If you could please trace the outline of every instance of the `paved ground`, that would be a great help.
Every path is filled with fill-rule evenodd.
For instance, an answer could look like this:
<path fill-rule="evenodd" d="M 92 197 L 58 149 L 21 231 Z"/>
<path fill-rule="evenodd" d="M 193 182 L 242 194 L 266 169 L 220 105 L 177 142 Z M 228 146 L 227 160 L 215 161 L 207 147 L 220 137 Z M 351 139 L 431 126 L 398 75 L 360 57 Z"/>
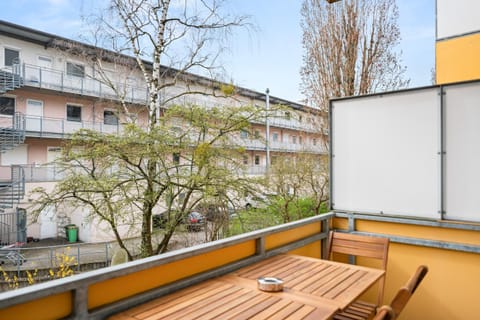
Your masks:
<path fill-rule="evenodd" d="M 35 241 L 29 242 L 22 247 L 26 248 L 47 247 L 51 246 L 66 245 L 71 244 L 66 238 L 60 237 L 56 237 L 58 238 L 50 238 L 42 239 L 38 241 Z M 77 242 L 75 243 L 81 243 L 81 241 Z"/>

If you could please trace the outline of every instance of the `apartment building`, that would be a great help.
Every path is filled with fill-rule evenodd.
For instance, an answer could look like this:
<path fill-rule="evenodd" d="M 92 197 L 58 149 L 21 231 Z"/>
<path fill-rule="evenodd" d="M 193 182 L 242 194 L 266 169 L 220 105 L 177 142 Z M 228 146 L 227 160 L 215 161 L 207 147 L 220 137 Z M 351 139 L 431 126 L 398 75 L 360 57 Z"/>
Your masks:
<path fill-rule="evenodd" d="M 82 241 L 106 240 L 108 236 L 99 234 L 84 218 L 86 214 L 81 212 L 59 215 L 53 208 L 42 213 L 37 221 L 26 223 L 25 210 L 29 204 L 28 194 L 36 185 L 51 189 L 62 176 L 54 166 L 48 164 L 56 159 L 61 151 L 62 142 L 78 129 L 86 128 L 108 133 L 120 132 L 125 122 L 132 121 L 146 125 L 146 108 L 148 92 L 139 70 L 119 71 L 114 64 L 106 62 L 103 72 L 107 72 L 116 79 L 122 79 L 118 86 L 122 88 L 122 96 L 130 105 L 130 113 L 119 115 L 113 110 L 119 95 L 99 80 L 100 72 L 86 62 L 84 55 L 78 54 L 78 50 L 93 51 L 99 49 L 85 44 L 0 20 L 0 125 L 1 131 L 0 176 L 2 183 L 0 191 L 0 232 L 2 244 L 25 240 L 25 236 L 40 238 L 62 236 L 65 224 L 74 223 L 79 226 L 79 236 Z M 325 151 L 316 110 L 303 105 L 241 87 L 236 87 L 234 96 L 222 98 L 204 95 L 182 97 L 183 101 L 205 106 L 214 105 L 227 107 L 231 105 L 248 104 L 267 108 L 267 99 L 269 105 L 281 105 L 286 107 L 275 118 L 251 124 L 252 130 L 239 133 L 237 142 L 247 150 L 244 160 L 248 174 L 264 174 L 267 167 L 267 159 L 273 160 L 277 157 L 299 152 L 307 152 L 322 155 Z M 200 89 L 208 89 L 214 81 L 201 76 L 187 73 L 186 77 Z M 179 83 L 161 94 L 166 97 L 181 89 L 183 83 Z"/>

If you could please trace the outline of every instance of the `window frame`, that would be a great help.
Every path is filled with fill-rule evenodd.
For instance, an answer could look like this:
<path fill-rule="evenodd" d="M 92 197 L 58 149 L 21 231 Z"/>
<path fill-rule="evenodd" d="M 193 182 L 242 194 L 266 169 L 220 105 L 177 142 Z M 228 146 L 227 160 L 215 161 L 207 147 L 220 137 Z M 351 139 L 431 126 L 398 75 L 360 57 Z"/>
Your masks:
<path fill-rule="evenodd" d="M 119 121 L 118 117 L 115 112 L 114 110 L 110 109 L 104 109 L 103 112 L 103 124 L 106 125 L 118 126 L 119 125 Z M 111 119 L 109 118 L 113 118 L 115 119 L 114 123 L 108 123 L 107 119 Z M 112 114 L 107 117 L 105 115 L 106 112 L 108 112 Z"/>
<path fill-rule="evenodd" d="M 82 122 L 82 105 L 73 104 L 71 103 L 67 103 L 66 106 L 66 119 L 67 121 L 76 122 Z M 79 108 L 80 112 L 79 118 L 78 119 L 75 117 L 69 116 L 69 107 L 72 107 Z"/>
<path fill-rule="evenodd" d="M 259 164 L 260 166 L 260 155 L 255 155 L 254 158 L 254 165 L 258 166 Z"/>
<path fill-rule="evenodd" d="M 16 97 L 8 96 L 0 96 L 0 100 L 3 99 L 9 99 L 13 100 L 13 106 L 5 106 L 9 108 L 12 107 L 13 107 L 13 109 L 11 113 L 3 113 L 2 111 L 4 107 L 4 105 L 0 103 L 0 115 L 5 116 L 14 116 L 16 108 Z"/>
<path fill-rule="evenodd" d="M 80 78 L 85 78 L 86 73 L 85 66 L 85 65 L 79 62 L 69 61 L 67 61 L 66 64 L 66 74 L 69 76 Z M 81 70 L 81 72 L 77 72 L 80 70 Z M 69 66 L 72 66 L 70 69 Z"/>
<path fill-rule="evenodd" d="M 4 47 L 4 66 L 7 67 L 13 67 L 13 60 L 16 58 L 11 59 L 12 64 L 7 64 L 7 50 L 18 53 L 16 59 L 20 60 L 20 51 L 18 48 L 8 47 Z"/>
<path fill-rule="evenodd" d="M 279 134 L 277 132 L 273 132 L 272 135 L 272 141 L 274 142 L 278 142 L 279 140 Z"/>
<path fill-rule="evenodd" d="M 240 138 L 243 139 L 248 139 L 249 135 L 248 131 L 246 130 L 241 130 L 240 133 Z"/>

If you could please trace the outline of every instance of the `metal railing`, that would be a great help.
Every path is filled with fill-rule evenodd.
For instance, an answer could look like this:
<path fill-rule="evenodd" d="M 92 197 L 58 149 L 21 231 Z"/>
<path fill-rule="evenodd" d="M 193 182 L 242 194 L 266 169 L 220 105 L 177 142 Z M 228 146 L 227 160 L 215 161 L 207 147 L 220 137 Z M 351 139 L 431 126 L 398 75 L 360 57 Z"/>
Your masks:
<path fill-rule="evenodd" d="M 19 200 L 22 199 L 25 193 L 25 179 L 24 172 L 22 167 L 18 165 L 13 165 L 9 167 L 0 167 L 0 208 L 13 208 L 14 204 L 18 203 Z"/>
<path fill-rule="evenodd" d="M 20 63 L 17 58 L 12 65 L 13 66 L 8 66 L 0 69 L 0 94 L 13 90 L 22 86 L 23 84 L 23 80 L 21 76 Z"/>
<path fill-rule="evenodd" d="M 48 310 L 43 308 L 43 314 L 51 318 L 92 319 L 103 319 L 110 315 L 158 296 L 232 271 L 272 256 L 301 248 L 315 248 L 318 256 L 325 250 L 329 221 L 333 215 L 325 214 L 317 216 L 208 243 L 174 251 L 164 254 L 86 273 L 45 283 L 38 286 L 32 286 L 0 294 L 0 317 L 9 315 L 13 308 L 22 311 L 14 316 L 21 317 L 25 314 L 34 314 L 36 306 L 49 305 Z M 135 294 L 125 291 L 134 282 L 136 283 Z M 112 281 L 115 282 L 116 293 L 112 294 Z M 68 308 L 58 308 L 57 302 Z M 203 263 L 193 263 L 199 259 L 203 259 Z M 235 254 L 224 254 L 228 249 Z M 172 269 L 172 265 L 179 267 Z M 33 305 L 33 309 L 26 307 Z"/>
<path fill-rule="evenodd" d="M 8 252 L 15 252 L 14 259 L 10 259 L 10 261 L 2 266 L 3 270 L 9 272 L 16 272 L 20 278 L 26 270 L 47 270 L 54 270 L 58 268 L 61 263 L 64 263 L 64 257 L 73 258 L 74 263 L 69 267 L 74 271 L 78 272 L 87 269 L 85 266 L 92 265 L 96 268 L 100 266 L 104 267 L 109 266 L 113 254 L 119 247 L 117 243 L 113 242 L 103 242 L 99 243 L 73 243 L 61 245 L 38 247 L 6 247 L 0 248 L 0 256 L 4 255 Z"/>
<path fill-rule="evenodd" d="M 25 136 L 25 116 L 21 113 L 15 112 L 13 116 L 0 115 L 0 153 L 12 149 L 24 142 Z"/>
<path fill-rule="evenodd" d="M 122 125 L 109 125 L 102 122 L 86 121 L 70 121 L 66 119 L 36 116 L 27 116 L 25 118 L 25 128 L 27 135 L 32 136 L 48 137 L 49 136 L 57 136 L 64 137 L 72 134 L 81 129 L 88 129 L 107 134 L 120 132 L 124 129 Z"/>
<path fill-rule="evenodd" d="M 72 75 L 69 75 L 62 71 L 30 64 L 22 63 L 22 72 L 24 81 L 24 85 L 70 93 L 92 96 L 115 100 L 121 100 L 132 103 L 140 103 L 145 104 L 148 100 L 148 90 L 144 87 L 129 85 L 123 82 L 119 82 L 113 83 L 116 90 L 106 84 L 98 79 L 93 78 L 86 75 L 84 77 Z"/>

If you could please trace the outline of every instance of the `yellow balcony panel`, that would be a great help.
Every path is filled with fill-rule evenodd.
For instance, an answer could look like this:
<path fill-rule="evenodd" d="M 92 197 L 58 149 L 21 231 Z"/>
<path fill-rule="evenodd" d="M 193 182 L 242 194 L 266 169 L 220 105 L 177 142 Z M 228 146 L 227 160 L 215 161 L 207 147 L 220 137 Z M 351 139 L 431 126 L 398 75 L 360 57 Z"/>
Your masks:
<path fill-rule="evenodd" d="M 277 233 L 267 236 L 265 246 L 266 250 L 270 250 L 295 241 L 295 240 L 299 240 L 307 237 L 313 235 L 320 233 L 322 231 L 320 222 L 314 223 Z"/>
<path fill-rule="evenodd" d="M 444 84 L 471 80 L 480 79 L 480 34 L 474 34 L 451 39 L 438 41 L 436 42 L 436 84 Z"/>
<path fill-rule="evenodd" d="M 239 244 L 183 259 L 120 277 L 115 278 L 92 285 L 89 289 L 89 293 L 88 308 L 91 309 L 141 293 L 154 288 L 171 283 L 177 280 L 191 276 L 235 261 L 255 254 L 255 241 L 251 240 Z"/>
<path fill-rule="evenodd" d="M 68 291 L 63 293 L 49 296 L 35 300 L 5 308 L 1 312 L 1 319 L 4 320 L 33 319 L 39 320 L 56 319 L 61 319 L 71 314 L 72 310 L 72 292 Z"/>

